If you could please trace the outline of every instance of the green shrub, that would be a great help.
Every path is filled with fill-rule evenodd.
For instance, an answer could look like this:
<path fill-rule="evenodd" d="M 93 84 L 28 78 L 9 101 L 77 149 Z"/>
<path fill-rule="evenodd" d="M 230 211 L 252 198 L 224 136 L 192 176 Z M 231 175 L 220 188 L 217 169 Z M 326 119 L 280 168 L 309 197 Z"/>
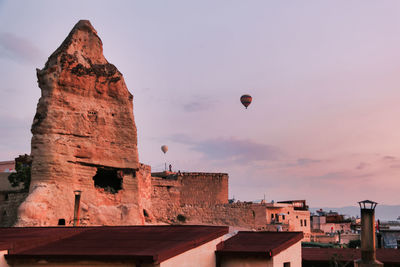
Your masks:
<path fill-rule="evenodd" d="M 22 183 L 23 187 L 23 190 L 28 192 L 31 180 L 31 167 L 28 165 L 17 163 L 16 168 L 16 172 L 12 173 L 8 176 L 8 179 L 12 187 L 17 187 L 21 185 Z"/>

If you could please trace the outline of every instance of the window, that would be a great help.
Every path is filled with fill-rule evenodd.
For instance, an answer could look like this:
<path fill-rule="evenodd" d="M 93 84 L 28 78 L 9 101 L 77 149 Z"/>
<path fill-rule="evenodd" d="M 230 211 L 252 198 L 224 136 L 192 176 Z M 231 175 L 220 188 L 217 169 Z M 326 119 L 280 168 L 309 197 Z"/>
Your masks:
<path fill-rule="evenodd" d="M 300 225 L 303 226 L 303 221 L 304 220 L 300 219 Z"/>
<path fill-rule="evenodd" d="M 271 219 L 275 218 L 274 217 L 274 214 L 271 214 Z"/>
<path fill-rule="evenodd" d="M 307 221 L 308 220 L 304 219 L 304 226 L 307 226 Z"/>
<path fill-rule="evenodd" d="M 114 194 L 118 192 L 118 191 L 122 189 L 122 172 L 117 169 L 111 168 L 98 168 L 96 174 L 93 178 L 95 187 L 103 188 L 106 192 Z"/>
<path fill-rule="evenodd" d="M 290 265 L 291 267 L 290 262 L 285 262 L 283 265 L 283 267 L 290 267 Z"/>
<path fill-rule="evenodd" d="M 282 215 L 282 220 L 285 220 L 285 215 Z"/>

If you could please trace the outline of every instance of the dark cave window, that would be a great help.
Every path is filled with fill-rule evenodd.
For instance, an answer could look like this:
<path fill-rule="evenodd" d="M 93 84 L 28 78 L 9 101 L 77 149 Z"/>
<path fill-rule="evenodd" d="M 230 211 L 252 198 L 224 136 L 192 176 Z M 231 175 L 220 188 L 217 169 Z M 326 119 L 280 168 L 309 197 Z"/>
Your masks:
<path fill-rule="evenodd" d="M 144 209 L 143 210 L 143 214 L 145 217 L 149 217 L 149 216 L 148 212 Z"/>
<path fill-rule="evenodd" d="M 186 221 L 186 217 L 184 215 L 180 214 L 178 214 L 177 219 L 178 221 L 184 223 Z"/>
<path fill-rule="evenodd" d="M 117 169 L 99 168 L 98 167 L 96 175 L 93 178 L 95 187 L 103 188 L 104 190 L 105 191 L 114 194 L 118 192 L 118 191 L 122 189 L 122 178 L 121 171 Z"/>
<path fill-rule="evenodd" d="M 58 225 L 61 226 L 67 225 L 66 224 L 65 219 L 59 219 L 58 221 Z"/>

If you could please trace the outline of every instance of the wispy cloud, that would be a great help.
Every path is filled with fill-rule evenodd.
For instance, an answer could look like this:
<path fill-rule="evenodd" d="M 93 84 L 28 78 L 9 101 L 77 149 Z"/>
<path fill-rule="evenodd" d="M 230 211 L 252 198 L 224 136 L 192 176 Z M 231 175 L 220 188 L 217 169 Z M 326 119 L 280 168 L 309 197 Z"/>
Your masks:
<path fill-rule="evenodd" d="M 244 164 L 257 161 L 273 161 L 278 159 L 282 154 L 279 148 L 272 146 L 255 142 L 251 140 L 243 140 L 231 137 L 232 138 L 220 138 L 198 141 L 194 140 L 186 135 L 176 135 L 170 138 L 172 141 L 189 145 L 191 149 L 200 153 L 205 157 L 211 160 L 230 161 L 235 163 L 240 162 Z"/>
<path fill-rule="evenodd" d="M 195 97 L 183 105 L 183 108 L 185 112 L 197 112 L 210 109 L 218 102 L 214 98 L 207 96 L 195 96 Z"/>
<path fill-rule="evenodd" d="M 370 164 L 364 162 L 360 162 L 357 166 L 356 169 L 358 170 L 362 170 L 368 167 Z"/>
<path fill-rule="evenodd" d="M 298 159 L 297 160 L 297 165 L 299 165 L 303 166 L 322 162 L 322 160 L 311 159 L 309 158 L 300 158 Z"/>
<path fill-rule="evenodd" d="M 38 48 L 29 40 L 8 32 L 0 33 L 0 57 L 10 59 L 22 63 L 36 63 L 41 58 L 42 54 L 39 48 Z"/>
<path fill-rule="evenodd" d="M 383 155 L 382 160 L 387 161 L 394 162 L 392 161 L 397 161 L 398 159 L 396 157 L 392 156 L 384 156 Z"/>

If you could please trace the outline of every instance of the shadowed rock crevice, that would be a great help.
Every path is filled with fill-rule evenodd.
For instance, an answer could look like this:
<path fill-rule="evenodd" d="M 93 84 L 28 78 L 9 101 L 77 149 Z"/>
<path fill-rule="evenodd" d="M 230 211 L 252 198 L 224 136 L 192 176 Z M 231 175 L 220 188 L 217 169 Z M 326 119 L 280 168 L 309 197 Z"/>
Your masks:
<path fill-rule="evenodd" d="M 123 181 L 122 172 L 121 170 L 115 169 L 98 168 L 96 174 L 93 178 L 95 187 L 104 189 L 106 192 L 114 194 L 121 190 Z"/>

